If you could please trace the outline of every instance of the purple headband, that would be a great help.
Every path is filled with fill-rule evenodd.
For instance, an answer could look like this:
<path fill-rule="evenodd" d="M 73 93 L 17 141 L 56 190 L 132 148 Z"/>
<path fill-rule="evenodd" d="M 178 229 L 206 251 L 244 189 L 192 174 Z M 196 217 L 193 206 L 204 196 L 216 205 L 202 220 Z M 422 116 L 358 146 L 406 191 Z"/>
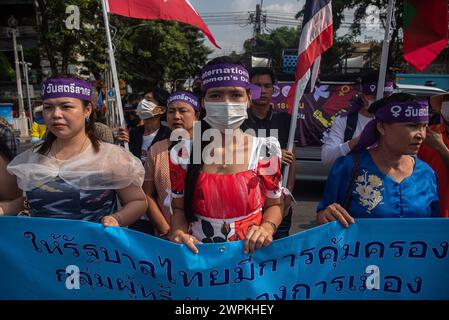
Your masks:
<path fill-rule="evenodd" d="M 260 98 L 261 92 L 261 88 L 257 86 L 250 83 L 249 74 L 247 70 L 243 66 L 236 64 L 220 64 L 216 65 L 206 66 L 202 69 L 202 74 L 201 78 L 202 84 L 202 89 L 205 93 L 208 89 L 218 87 L 240 87 L 251 90 L 251 96 L 253 100 Z"/>
<path fill-rule="evenodd" d="M 184 102 L 190 105 L 196 111 L 194 112 L 199 112 L 200 110 L 200 106 L 198 98 L 194 95 L 188 92 L 183 91 L 179 91 L 171 94 L 167 100 L 167 106 L 171 103 L 177 101 Z"/>
<path fill-rule="evenodd" d="M 42 100 L 53 98 L 67 97 L 81 99 L 79 100 L 91 101 L 92 87 L 91 83 L 83 80 L 74 79 L 70 78 L 51 78 L 43 82 L 42 87 L 41 96 L 42 94 Z"/>
<path fill-rule="evenodd" d="M 374 120 L 370 121 L 365 127 L 360 136 L 359 142 L 357 144 L 351 151 L 351 153 L 356 153 L 361 151 L 376 144 L 377 140 L 377 136 L 376 132 L 377 128 L 377 123 L 381 122 L 388 123 L 396 123 L 413 122 L 411 123 L 425 122 L 429 122 L 429 109 L 427 101 L 409 101 L 407 102 L 396 102 L 390 103 L 376 111 Z"/>
<path fill-rule="evenodd" d="M 377 94 L 377 83 L 367 83 L 362 85 L 362 93 L 366 95 L 372 95 L 376 96 Z M 348 115 L 352 113 L 359 112 L 360 110 L 363 106 L 363 101 L 359 96 L 359 98 L 354 101 L 353 101 L 349 107 Z M 393 82 L 389 81 L 385 81 L 384 92 L 384 97 L 387 97 L 393 94 L 394 90 L 394 86 Z"/>
<path fill-rule="evenodd" d="M 367 83 L 362 85 L 362 93 L 366 95 L 372 95 L 376 96 L 377 94 L 377 83 Z M 386 81 L 384 87 L 384 97 L 387 97 L 393 94 L 394 88 L 393 82 L 389 81 Z"/>
<path fill-rule="evenodd" d="M 403 122 L 428 122 L 429 118 L 429 109 L 427 101 L 411 101 L 407 102 L 401 102 L 391 103 L 384 107 L 377 110 L 375 114 L 375 118 L 380 122 L 390 123 Z"/>

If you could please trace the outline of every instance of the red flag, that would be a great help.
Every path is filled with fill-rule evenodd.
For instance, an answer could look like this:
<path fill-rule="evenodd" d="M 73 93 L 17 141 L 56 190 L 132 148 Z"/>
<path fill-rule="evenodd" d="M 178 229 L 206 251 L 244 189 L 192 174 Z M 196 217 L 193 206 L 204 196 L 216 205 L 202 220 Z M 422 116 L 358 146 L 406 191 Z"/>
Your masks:
<path fill-rule="evenodd" d="M 420 71 L 424 70 L 438 55 L 446 46 L 448 41 L 448 4 L 447 0 L 434 0 L 430 1 L 418 0 L 405 0 L 404 15 L 404 59 Z"/>
<path fill-rule="evenodd" d="M 188 0 L 107 0 L 108 4 L 108 12 L 128 17 L 152 20 L 174 20 L 198 27 L 209 39 L 217 48 L 220 48 L 206 25 L 198 13 Z"/>
<path fill-rule="evenodd" d="M 296 80 L 291 87 L 289 91 L 287 96 L 287 100 L 288 114 L 292 114 L 294 106 L 295 95 L 297 84 Z"/>

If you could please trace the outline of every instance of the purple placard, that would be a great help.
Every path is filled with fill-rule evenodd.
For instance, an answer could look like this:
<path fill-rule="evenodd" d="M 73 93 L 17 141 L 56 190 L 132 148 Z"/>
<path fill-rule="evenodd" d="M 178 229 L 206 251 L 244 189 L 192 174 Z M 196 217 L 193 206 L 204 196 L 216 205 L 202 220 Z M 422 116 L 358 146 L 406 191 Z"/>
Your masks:
<path fill-rule="evenodd" d="M 304 94 L 300 102 L 299 110 L 297 120 L 297 128 L 295 138 L 299 146 L 321 146 L 321 140 L 324 132 L 331 127 L 334 119 L 340 113 L 347 111 L 351 100 L 355 95 L 356 90 L 353 84 L 322 84 L 317 85 L 313 93 Z M 278 112 L 290 112 L 289 107 L 291 104 L 288 100 L 289 94 L 294 82 L 279 82 L 274 85 L 274 90 L 273 97 L 271 102 L 274 110 Z"/>

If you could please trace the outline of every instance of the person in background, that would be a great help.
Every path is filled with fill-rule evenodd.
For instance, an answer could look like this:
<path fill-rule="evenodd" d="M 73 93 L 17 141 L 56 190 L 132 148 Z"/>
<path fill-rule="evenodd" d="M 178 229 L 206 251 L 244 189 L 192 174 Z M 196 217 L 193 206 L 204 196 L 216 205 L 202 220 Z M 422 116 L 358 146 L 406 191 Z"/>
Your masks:
<path fill-rule="evenodd" d="M 171 219 L 171 189 L 169 163 L 169 148 L 173 142 L 168 138 L 155 143 L 150 147 L 147 159 L 145 163 L 145 179 L 143 189 L 147 196 L 148 206 L 147 212 L 145 220 L 139 220 L 141 226 L 138 230 L 158 236 L 163 238 L 167 238 L 170 231 Z M 171 130 L 184 130 L 183 132 L 188 133 L 190 140 L 193 134 L 193 126 L 199 114 L 200 108 L 200 104 L 198 99 L 193 93 L 185 91 L 171 93 L 167 101 L 168 108 L 167 113 L 167 122 L 168 126 Z M 132 227 L 137 227 L 137 223 Z M 178 133 L 176 131 L 172 134 Z"/>
<path fill-rule="evenodd" d="M 164 139 L 169 138 L 171 132 L 169 128 L 161 124 L 161 118 L 166 112 L 167 99 L 170 94 L 166 91 L 157 87 L 146 93 L 144 99 L 140 101 L 137 107 L 137 114 L 142 121 L 143 119 L 143 125 L 140 125 L 130 130 L 129 135 L 129 143 L 130 151 L 144 163 L 146 159 L 148 150 L 154 143 Z"/>
<path fill-rule="evenodd" d="M 141 97 L 140 95 L 134 94 L 129 94 L 127 98 L 127 102 L 124 107 L 124 115 L 126 124 L 126 128 L 128 131 L 138 126 L 142 123 L 141 119 L 138 117 L 137 112 L 137 107 L 142 98 Z"/>
<path fill-rule="evenodd" d="M 91 104 L 96 107 L 92 111 L 94 114 L 94 131 L 96 136 L 102 141 L 108 143 L 114 144 L 115 142 L 113 131 L 106 123 L 106 118 L 104 114 L 101 109 L 101 106 L 103 103 L 101 92 L 102 91 L 94 90 L 92 94 Z"/>
<path fill-rule="evenodd" d="M 17 186 L 16 177 L 7 172 L 7 165 L 12 159 L 9 148 L 0 140 L 0 182 L 1 180 L 0 187 L 0 202 L 5 201 L 11 201 L 21 196 L 20 191 Z"/>
<path fill-rule="evenodd" d="M 260 98 L 256 100 L 252 100 L 250 108 L 248 110 L 248 117 L 241 127 L 242 130 L 253 129 L 258 137 L 259 133 L 265 136 L 270 136 L 270 130 L 277 130 L 277 134 L 276 138 L 278 139 L 282 149 L 282 170 L 285 165 L 290 165 L 289 178 L 286 186 L 289 191 L 289 195 L 284 196 L 282 201 L 283 207 L 283 218 L 282 222 L 277 229 L 277 231 L 273 237 L 274 240 L 283 238 L 288 236 L 291 225 L 291 220 L 293 211 L 291 205 L 292 196 L 290 195 L 294 187 L 296 171 L 295 158 L 296 149 L 294 145 L 291 153 L 287 148 L 291 118 L 287 112 L 275 112 L 270 104 L 274 90 L 273 86 L 276 80 L 275 75 L 272 69 L 263 67 L 249 69 L 250 79 L 251 83 L 261 88 L 261 94 Z"/>
<path fill-rule="evenodd" d="M 43 105 L 39 105 L 33 110 L 34 114 L 34 116 L 31 131 L 31 143 L 33 144 L 37 144 L 41 142 L 43 142 L 43 140 L 47 131 L 47 127 L 44 122 L 43 115 Z"/>
<path fill-rule="evenodd" d="M 352 102 L 347 113 L 337 116 L 334 121 L 330 130 L 323 134 L 323 143 L 321 151 L 321 158 L 323 163 L 330 165 L 339 157 L 349 154 L 354 147 L 358 142 L 360 135 L 367 123 L 371 121 L 373 116 L 368 110 L 370 106 L 376 99 L 378 80 L 378 72 L 370 72 L 362 76 L 361 83 L 361 88 L 359 96 Z M 394 90 L 394 82 L 388 77 L 385 82 L 384 93 L 384 97 L 391 95 Z"/>
<path fill-rule="evenodd" d="M 439 197 L 441 213 L 441 217 L 449 217 L 449 93 L 433 96 L 430 99 L 430 104 L 434 112 L 440 115 L 441 119 L 441 123 L 427 128 L 426 138 L 418 153 L 418 157 L 431 166 L 436 173 L 438 180 Z"/>
<path fill-rule="evenodd" d="M 3 143 L 8 147 L 10 155 L 13 158 L 17 155 L 19 147 L 19 140 L 15 135 L 12 130 L 12 126 L 2 117 L 0 115 L 0 138 Z"/>

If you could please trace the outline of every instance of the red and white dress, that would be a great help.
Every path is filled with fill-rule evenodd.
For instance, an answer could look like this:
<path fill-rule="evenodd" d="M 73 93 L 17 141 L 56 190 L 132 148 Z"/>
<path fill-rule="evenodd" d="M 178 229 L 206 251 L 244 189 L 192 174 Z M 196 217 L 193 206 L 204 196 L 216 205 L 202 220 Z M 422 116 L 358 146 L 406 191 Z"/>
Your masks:
<path fill-rule="evenodd" d="M 204 243 L 243 240 L 250 225 L 260 225 L 262 221 L 262 210 L 266 198 L 278 198 L 282 195 L 280 166 L 281 152 L 279 141 L 275 137 L 262 138 L 252 137 L 251 155 L 248 170 L 232 174 L 212 174 L 201 171 L 194 191 L 193 210 L 197 220 L 191 224 L 191 234 Z M 172 198 L 179 198 L 184 196 L 185 180 L 187 166 L 185 159 L 189 159 L 187 150 L 191 150 L 191 141 L 183 141 L 184 146 L 169 157 Z"/>

